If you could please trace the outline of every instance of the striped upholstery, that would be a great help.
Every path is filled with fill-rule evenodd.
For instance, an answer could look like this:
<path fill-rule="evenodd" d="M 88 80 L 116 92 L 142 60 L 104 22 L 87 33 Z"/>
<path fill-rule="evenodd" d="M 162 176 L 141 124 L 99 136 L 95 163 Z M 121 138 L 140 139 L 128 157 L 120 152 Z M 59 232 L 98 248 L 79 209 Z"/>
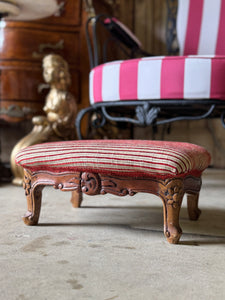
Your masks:
<path fill-rule="evenodd" d="M 209 153 L 203 148 L 199 146 L 187 143 L 168 142 L 160 141 L 114 140 L 86 140 L 82 141 L 76 141 L 56 142 L 31 146 L 24 149 L 19 152 L 16 157 L 16 162 L 24 168 L 33 171 L 45 170 L 57 173 L 68 171 L 83 171 L 96 172 L 109 175 L 130 176 L 137 177 L 135 176 L 165 178 L 177 176 L 180 177 L 190 174 L 199 176 L 204 169 L 209 165 L 210 159 Z"/>
<path fill-rule="evenodd" d="M 181 56 L 175 57 L 154 57 L 122 61 L 116 61 L 98 66 L 90 71 L 90 100 L 91 104 L 107 101 L 158 99 L 216 99 L 225 100 L 225 86 L 223 80 L 225 77 L 225 0 L 179 0 L 177 22 L 177 30 Z"/>
<path fill-rule="evenodd" d="M 225 55 L 225 0 L 179 0 L 177 22 L 177 28 L 178 38 L 180 49 L 180 55 L 210 55 Z"/>
<path fill-rule="evenodd" d="M 225 74 L 225 56 L 218 56 L 214 57 L 208 56 L 179 56 L 175 57 L 154 57 L 121 61 L 117 61 L 98 66 L 91 71 L 90 76 L 90 100 L 91 104 L 104 101 L 132 100 L 155 99 L 196 99 L 211 98 L 225 100 L 225 86 L 224 82 Z"/>

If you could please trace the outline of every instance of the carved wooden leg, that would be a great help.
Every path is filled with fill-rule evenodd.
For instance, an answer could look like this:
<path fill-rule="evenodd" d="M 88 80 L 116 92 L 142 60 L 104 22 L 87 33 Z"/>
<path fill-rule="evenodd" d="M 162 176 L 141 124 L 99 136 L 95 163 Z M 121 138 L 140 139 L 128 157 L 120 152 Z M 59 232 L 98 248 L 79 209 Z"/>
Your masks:
<path fill-rule="evenodd" d="M 38 223 L 40 212 L 41 207 L 42 191 L 44 187 L 43 185 L 32 185 L 30 180 L 28 176 L 27 177 L 25 173 L 24 181 L 24 185 L 25 193 L 27 199 L 27 203 L 28 209 L 26 213 L 23 218 L 24 223 L 27 225 L 35 225 Z"/>
<path fill-rule="evenodd" d="M 179 215 L 183 197 L 184 193 L 183 186 L 183 180 L 181 179 L 170 179 L 172 180 L 167 180 L 165 181 L 165 185 L 162 186 L 160 193 L 160 195 L 163 201 L 164 215 L 164 233 L 169 243 L 174 244 L 178 243 L 182 233 L 182 230 L 179 224 Z"/>
<path fill-rule="evenodd" d="M 201 213 L 201 211 L 198 207 L 199 192 L 195 194 L 187 194 L 187 203 L 189 218 L 191 220 L 198 220 L 199 217 Z"/>
<path fill-rule="evenodd" d="M 77 192 L 79 191 L 76 190 L 72 191 L 72 193 L 71 202 L 73 207 L 76 208 L 80 207 L 83 199 L 83 193 L 81 192 Z"/>

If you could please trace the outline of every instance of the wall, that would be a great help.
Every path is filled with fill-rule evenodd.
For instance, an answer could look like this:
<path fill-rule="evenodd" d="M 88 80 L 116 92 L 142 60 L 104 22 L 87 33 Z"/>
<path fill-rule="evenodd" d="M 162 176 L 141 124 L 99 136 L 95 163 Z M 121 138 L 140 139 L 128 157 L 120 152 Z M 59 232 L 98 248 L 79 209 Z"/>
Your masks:
<path fill-rule="evenodd" d="M 146 49 L 151 53 L 157 55 L 166 54 L 165 33 L 166 23 L 166 1 L 160 0 L 135 0 L 134 26 L 134 30 L 136 34 L 142 42 L 145 49 Z"/>

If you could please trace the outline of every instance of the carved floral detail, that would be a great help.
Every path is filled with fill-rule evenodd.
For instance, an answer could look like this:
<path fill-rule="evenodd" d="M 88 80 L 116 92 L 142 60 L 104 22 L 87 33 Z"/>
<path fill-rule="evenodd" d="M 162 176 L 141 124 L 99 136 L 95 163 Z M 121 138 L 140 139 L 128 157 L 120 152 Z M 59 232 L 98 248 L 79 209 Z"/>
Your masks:
<path fill-rule="evenodd" d="M 113 180 L 113 177 L 108 178 L 110 177 L 104 178 L 106 177 L 102 176 L 102 187 L 100 193 L 102 194 L 111 193 L 115 195 L 121 196 L 125 196 L 129 194 L 131 196 L 135 195 L 137 193 L 130 188 L 128 188 L 124 187 L 123 183 L 124 182 L 117 179 L 118 180 Z"/>
<path fill-rule="evenodd" d="M 103 179 L 102 184 L 102 188 L 100 192 L 101 194 L 105 194 L 109 191 L 107 190 L 112 190 L 116 189 L 117 185 L 113 180 L 109 179 Z"/>
<path fill-rule="evenodd" d="M 97 175 L 99 174 L 85 172 L 81 174 L 81 189 L 83 193 L 90 195 L 95 195 L 100 193 L 101 187 L 101 181 L 99 176 Z"/>
<path fill-rule="evenodd" d="M 24 177 L 23 186 L 23 187 L 25 191 L 25 195 L 28 196 L 30 194 L 31 188 L 31 179 L 25 175 Z"/>
<path fill-rule="evenodd" d="M 162 187 L 160 191 L 161 196 L 165 199 L 167 205 L 171 205 L 174 209 L 175 208 L 179 207 L 181 203 L 180 203 L 184 192 L 183 189 L 183 180 L 179 179 L 167 179 Z"/>

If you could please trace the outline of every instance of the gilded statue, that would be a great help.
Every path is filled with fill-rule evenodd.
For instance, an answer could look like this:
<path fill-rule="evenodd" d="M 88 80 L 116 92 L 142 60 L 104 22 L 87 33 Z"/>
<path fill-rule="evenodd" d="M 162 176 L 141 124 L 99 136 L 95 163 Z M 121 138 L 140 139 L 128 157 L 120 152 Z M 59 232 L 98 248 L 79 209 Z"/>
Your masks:
<path fill-rule="evenodd" d="M 71 140 L 75 138 L 75 121 L 77 110 L 77 105 L 75 99 L 72 94 L 68 92 L 68 88 L 71 83 L 71 79 L 67 62 L 60 56 L 55 54 L 51 54 L 43 57 L 43 76 L 46 83 L 50 85 L 50 90 L 46 98 L 45 104 L 43 108 L 45 115 L 41 116 L 34 116 L 32 120 L 33 126 L 34 124 L 32 131 L 18 142 L 13 149 L 11 155 L 11 168 L 14 175 L 13 183 L 17 185 L 21 185 L 23 180 L 23 169 L 15 164 L 15 156 L 18 151 L 28 146 L 40 143 L 63 140 Z"/>

